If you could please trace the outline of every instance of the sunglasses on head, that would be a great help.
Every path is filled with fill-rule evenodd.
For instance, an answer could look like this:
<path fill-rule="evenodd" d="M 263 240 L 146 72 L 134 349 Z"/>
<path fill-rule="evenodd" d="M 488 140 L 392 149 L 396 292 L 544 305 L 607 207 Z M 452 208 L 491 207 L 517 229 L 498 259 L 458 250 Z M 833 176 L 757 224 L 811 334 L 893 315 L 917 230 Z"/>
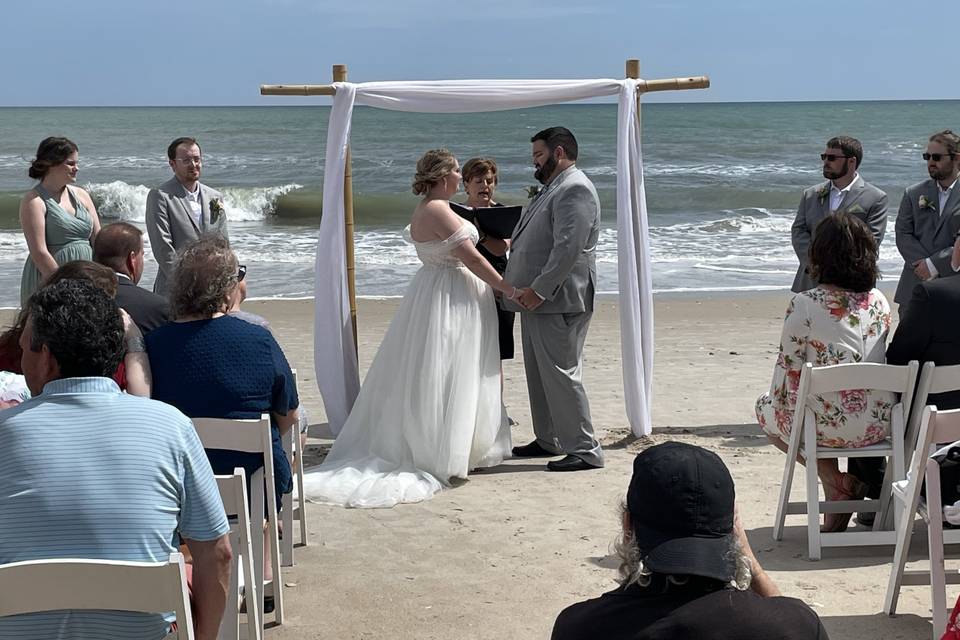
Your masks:
<path fill-rule="evenodd" d="M 237 276 L 238 282 L 243 281 L 245 277 L 247 270 L 246 265 L 238 265 L 238 272 Z"/>
<path fill-rule="evenodd" d="M 949 153 L 944 154 L 936 153 L 923 153 L 922 157 L 924 161 L 928 161 L 932 160 L 935 162 L 939 162 L 942 158 L 952 157 L 957 154 Z"/>
<path fill-rule="evenodd" d="M 828 154 L 824 153 L 819 155 L 822 161 L 828 161 L 832 162 L 841 159 L 846 159 L 852 157 L 847 155 L 839 154 Z"/>

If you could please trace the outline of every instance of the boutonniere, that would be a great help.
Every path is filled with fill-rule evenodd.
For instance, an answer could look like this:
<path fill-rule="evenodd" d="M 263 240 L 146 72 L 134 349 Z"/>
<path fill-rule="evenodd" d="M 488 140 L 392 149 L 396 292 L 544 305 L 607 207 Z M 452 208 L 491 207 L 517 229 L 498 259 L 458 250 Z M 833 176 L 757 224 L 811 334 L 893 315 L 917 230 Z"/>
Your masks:
<path fill-rule="evenodd" d="M 532 199 L 536 197 L 541 191 L 543 187 L 539 185 L 534 185 L 526 187 L 526 190 L 528 199 Z"/>
<path fill-rule="evenodd" d="M 921 210 L 925 210 L 936 211 L 936 205 L 929 199 L 924 195 L 920 195 L 918 203 Z"/>
<path fill-rule="evenodd" d="M 818 199 L 821 204 L 829 197 L 831 189 L 831 184 L 832 183 L 828 182 L 820 188 L 817 192 Z"/>
<path fill-rule="evenodd" d="M 225 214 L 225 207 L 221 198 L 215 198 L 210 201 L 209 205 L 211 214 L 211 220 L 215 219 Z"/>

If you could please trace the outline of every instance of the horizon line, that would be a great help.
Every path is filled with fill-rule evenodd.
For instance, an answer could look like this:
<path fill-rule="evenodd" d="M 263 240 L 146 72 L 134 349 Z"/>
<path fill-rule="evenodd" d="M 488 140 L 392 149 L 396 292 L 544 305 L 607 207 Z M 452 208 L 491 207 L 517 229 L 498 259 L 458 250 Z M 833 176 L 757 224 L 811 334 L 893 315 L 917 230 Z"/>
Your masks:
<path fill-rule="evenodd" d="M 672 101 L 645 102 L 645 106 L 662 105 L 717 105 L 762 104 L 875 103 L 910 102 L 958 102 L 959 98 L 845 98 L 843 99 L 786 99 L 724 100 Z M 218 108 L 279 108 L 330 107 L 330 104 L 315 104 L 207 104 L 203 105 L 191 104 L 129 104 L 91 105 L 87 104 L 59 105 L 40 104 L 28 105 L 0 105 L 0 109 L 21 109 L 50 108 L 54 109 L 139 108 L 149 109 L 164 108 L 193 108 L 197 109 Z M 598 101 L 596 102 L 569 102 L 521 108 L 566 107 L 612 106 L 618 104 L 614 101 Z M 383 109 L 367 105 L 355 105 L 355 108 Z M 318 96 L 291 96 L 297 98 L 324 99 Z"/>

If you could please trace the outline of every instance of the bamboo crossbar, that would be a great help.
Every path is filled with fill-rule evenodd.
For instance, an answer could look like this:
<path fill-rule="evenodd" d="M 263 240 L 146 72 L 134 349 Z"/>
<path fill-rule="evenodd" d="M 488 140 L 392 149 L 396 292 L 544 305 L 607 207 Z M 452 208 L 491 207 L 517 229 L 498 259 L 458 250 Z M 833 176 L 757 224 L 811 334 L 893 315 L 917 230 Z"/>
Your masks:
<path fill-rule="evenodd" d="M 643 80 L 638 81 L 638 92 L 643 93 L 661 91 L 704 89 L 710 86 L 709 76 L 695 76 L 693 77 L 681 77 L 665 79 Z M 260 85 L 260 95 L 311 96 L 334 96 L 336 92 L 334 85 L 321 85 L 300 84 L 296 85 Z"/>

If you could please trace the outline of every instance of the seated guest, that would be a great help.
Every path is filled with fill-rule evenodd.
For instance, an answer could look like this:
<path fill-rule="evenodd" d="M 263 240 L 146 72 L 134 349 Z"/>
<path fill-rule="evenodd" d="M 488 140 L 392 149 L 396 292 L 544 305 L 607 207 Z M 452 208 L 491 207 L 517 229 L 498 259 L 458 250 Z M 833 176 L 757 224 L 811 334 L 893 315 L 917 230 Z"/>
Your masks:
<path fill-rule="evenodd" d="M 134 395 L 150 398 L 151 388 L 151 374 L 149 361 L 146 354 L 142 334 L 139 329 L 122 309 L 119 312 L 124 321 L 125 332 L 124 349 L 124 356 L 113 377 L 122 390 Z M 63 264 L 42 281 L 45 287 L 64 280 L 83 280 L 89 282 L 112 297 L 116 295 L 118 287 L 116 275 L 108 268 L 93 262 L 82 260 L 75 260 Z M 18 373 L 23 373 L 20 366 L 21 351 L 19 341 L 29 309 L 29 299 L 21 311 L 16 324 L 0 336 L 0 370 L 6 370 Z"/>
<path fill-rule="evenodd" d="M 253 324 L 270 329 L 269 322 L 261 316 L 241 309 L 241 304 L 247 299 L 247 282 L 246 278 L 247 269 L 246 265 L 238 265 L 238 288 L 237 295 L 233 296 L 233 301 L 231 307 L 227 313 L 232 316 Z"/>
<path fill-rule="evenodd" d="M 938 366 L 960 364 L 960 333 L 957 329 L 957 319 L 960 314 L 960 278 L 939 278 L 918 283 L 915 287 L 887 351 L 887 363 L 903 365 L 910 361 L 933 362 Z M 940 394 L 931 394 L 927 403 L 936 405 L 940 409 L 951 409 L 960 408 L 960 391 L 951 391 Z M 952 261 L 955 268 L 960 267 L 960 236 L 954 243 Z"/>
<path fill-rule="evenodd" d="M 818 224 L 809 251 L 808 271 L 819 286 L 794 295 L 787 309 L 770 391 L 759 398 L 756 404 L 757 419 L 772 444 L 786 453 L 791 430 L 802 366 L 807 362 L 820 366 L 860 362 L 885 363 L 885 344 L 891 321 L 889 303 L 875 285 L 878 274 L 876 242 L 866 224 L 850 214 L 839 212 L 825 218 Z M 819 447 L 864 448 L 882 441 L 890 434 L 892 406 L 897 402 L 895 394 L 885 391 L 852 390 L 843 392 L 818 394 L 812 398 Z M 817 471 L 828 500 L 862 499 L 870 488 L 852 473 L 840 473 L 837 459 L 817 459 Z M 848 525 L 851 514 L 826 514 L 823 531 L 844 531 Z"/>
<path fill-rule="evenodd" d="M 734 482 L 722 460 L 715 453 L 685 443 L 669 442 L 649 448 L 636 456 L 622 516 L 622 537 L 615 548 L 620 560 L 620 587 L 603 595 L 566 608 L 555 621 L 552 640 L 628 640 L 659 640 L 687 638 L 735 639 L 764 638 L 827 640 L 827 635 L 815 613 L 800 600 L 782 597 L 755 557 L 736 512 Z"/>
<path fill-rule="evenodd" d="M 291 468 L 282 447 L 280 436 L 297 423 L 299 402 L 290 367 L 279 345 L 268 330 L 227 314 L 240 294 L 240 273 L 237 258 L 222 236 L 210 235 L 201 238 L 188 246 L 180 256 L 172 278 L 170 299 L 174 321 L 150 332 L 146 341 L 154 376 L 153 397 L 175 406 L 189 416 L 233 419 L 258 418 L 264 413 L 270 413 L 273 427 L 273 451 L 277 497 L 292 490 Z M 232 473 L 233 467 L 244 467 L 249 475 L 262 465 L 257 454 L 210 450 L 208 454 L 215 473 Z"/>
<path fill-rule="evenodd" d="M 231 559 L 228 524 L 213 474 L 190 420 L 170 405 L 122 393 L 110 377 L 123 356 L 124 328 L 116 303 L 104 292 L 86 281 L 68 280 L 41 288 L 30 298 L 29 313 L 21 338 L 24 372 L 34 398 L 0 413 L 0 563 L 65 558 L 161 562 L 177 551 L 180 538 L 192 554 L 193 613 L 197 638 L 215 638 L 224 611 Z M 171 622 L 162 615 L 117 611 L 56 611 L 0 617 L 0 638 L 160 638 L 167 636 Z"/>
<path fill-rule="evenodd" d="M 118 305 L 128 313 L 144 334 L 169 321 L 169 306 L 165 298 L 138 286 L 144 270 L 144 248 L 141 231 L 137 227 L 125 222 L 117 222 L 102 228 L 94 243 L 94 261 L 108 267 L 114 271 L 118 280 L 118 288 L 116 298 Z"/>

